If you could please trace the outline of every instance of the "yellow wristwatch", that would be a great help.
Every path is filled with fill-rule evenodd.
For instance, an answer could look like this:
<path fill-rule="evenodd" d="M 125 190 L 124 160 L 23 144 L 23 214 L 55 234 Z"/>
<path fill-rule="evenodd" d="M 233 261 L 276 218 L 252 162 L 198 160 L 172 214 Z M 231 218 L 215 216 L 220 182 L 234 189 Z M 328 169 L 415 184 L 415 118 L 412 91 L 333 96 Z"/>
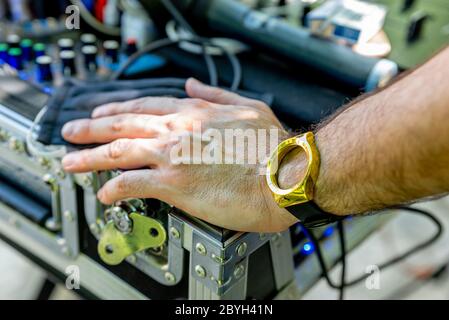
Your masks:
<path fill-rule="evenodd" d="M 267 164 L 267 172 L 266 177 L 267 183 L 274 197 L 275 202 L 281 207 L 286 209 L 297 218 L 301 223 L 307 227 L 315 227 L 338 221 L 340 217 L 326 212 L 319 208 L 313 201 L 313 195 L 316 181 L 318 177 L 320 165 L 320 156 L 315 141 L 314 135 L 311 131 L 306 133 L 290 138 L 280 143 L 273 152 Z M 303 179 L 290 188 L 286 189 L 281 189 L 278 184 L 278 172 L 279 166 L 286 155 L 295 148 L 302 148 L 306 154 L 307 160 L 307 168 Z"/>

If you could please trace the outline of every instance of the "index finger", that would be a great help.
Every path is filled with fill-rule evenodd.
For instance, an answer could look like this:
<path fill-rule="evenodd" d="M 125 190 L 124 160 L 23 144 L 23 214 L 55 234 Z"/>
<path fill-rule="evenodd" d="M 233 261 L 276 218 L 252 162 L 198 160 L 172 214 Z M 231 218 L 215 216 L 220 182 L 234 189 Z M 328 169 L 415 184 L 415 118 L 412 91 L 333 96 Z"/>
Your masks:
<path fill-rule="evenodd" d="M 151 114 L 152 115 L 165 115 L 178 112 L 183 99 L 179 99 L 170 97 L 146 97 L 122 102 L 115 102 L 99 106 L 92 111 L 92 118 L 97 118 L 119 114 L 124 113 Z"/>

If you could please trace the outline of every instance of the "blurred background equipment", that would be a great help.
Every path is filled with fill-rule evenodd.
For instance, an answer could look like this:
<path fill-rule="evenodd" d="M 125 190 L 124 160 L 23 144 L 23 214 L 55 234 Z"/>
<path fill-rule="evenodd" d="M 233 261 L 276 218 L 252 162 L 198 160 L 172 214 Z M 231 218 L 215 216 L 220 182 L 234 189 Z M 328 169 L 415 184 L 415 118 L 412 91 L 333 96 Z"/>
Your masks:
<path fill-rule="evenodd" d="M 266 102 L 287 127 L 302 130 L 319 121 L 359 94 L 384 86 L 398 73 L 422 63 L 449 42 L 449 6 L 445 0 L 420 1 L 290 0 L 239 1 L 235 0 L 85 0 L 55 1 L 50 7 L 47 1 L 0 1 L 0 238 L 45 270 L 42 290 L 33 293 L 35 297 L 48 298 L 55 284 L 66 282 L 66 267 L 76 265 L 82 275 L 78 296 L 85 298 L 258 299 L 313 297 L 322 277 L 344 299 L 346 289 L 363 283 L 369 274 L 353 267 L 356 248 L 372 242 L 370 235 L 379 233 L 395 223 L 394 210 L 375 216 L 347 218 L 342 223 L 309 230 L 298 224 L 283 233 L 271 234 L 240 233 L 212 226 L 162 202 L 151 199 L 130 199 L 107 207 L 98 202 L 95 192 L 118 171 L 70 175 L 61 170 L 61 156 L 74 148 L 60 137 L 60 128 L 68 120 L 89 116 L 92 108 L 104 101 L 121 101 L 142 96 L 165 95 L 184 98 L 184 81 L 190 76 Z M 390 256 L 373 255 L 375 264 L 387 268 L 434 244 L 442 233 L 441 222 L 425 210 L 402 208 L 404 232 L 421 216 L 432 222 L 419 239 Z M 411 268 L 414 280 L 427 281 L 444 269 L 446 259 L 440 259 L 431 266 Z M 332 279 L 338 265 L 343 265 L 338 282 Z M 148 229 L 146 237 L 137 237 L 133 230 Z M 68 22 L 75 24 L 79 17 L 79 27 L 68 28 Z M 4 260 L 0 257 L 0 271 Z"/>

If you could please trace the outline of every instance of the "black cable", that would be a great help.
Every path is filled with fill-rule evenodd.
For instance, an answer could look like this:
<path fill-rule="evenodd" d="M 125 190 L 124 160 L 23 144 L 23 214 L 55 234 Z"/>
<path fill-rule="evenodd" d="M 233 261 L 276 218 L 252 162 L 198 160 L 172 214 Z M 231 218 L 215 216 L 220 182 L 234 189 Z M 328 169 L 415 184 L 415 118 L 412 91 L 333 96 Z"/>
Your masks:
<path fill-rule="evenodd" d="M 242 69 L 239 61 L 235 54 L 231 53 L 225 48 L 216 44 L 212 43 L 207 39 L 200 37 L 194 30 L 188 22 L 184 18 L 177 8 L 173 4 L 170 0 L 161 0 L 162 3 L 172 16 L 179 25 L 183 28 L 189 32 L 194 36 L 194 40 L 198 41 L 202 48 L 202 53 L 208 67 L 210 77 L 210 81 L 212 85 L 218 85 L 218 75 L 214 80 L 213 75 L 217 73 L 215 64 L 211 55 L 208 54 L 206 46 L 212 46 L 221 50 L 227 57 L 230 63 L 233 70 L 234 78 L 231 85 L 230 90 L 233 91 L 237 91 L 240 85 L 242 76 Z"/>
<path fill-rule="evenodd" d="M 424 210 L 412 207 L 402 206 L 398 206 L 390 209 L 403 210 L 408 211 L 412 213 L 419 214 L 425 216 L 433 222 L 437 228 L 437 230 L 433 236 L 427 240 L 404 252 L 403 254 L 393 258 L 379 265 L 379 269 L 384 269 L 389 267 L 405 259 L 419 251 L 420 251 L 432 244 L 442 235 L 443 231 L 443 225 L 435 216 L 428 212 Z M 359 283 L 367 278 L 371 274 L 366 274 L 350 281 L 345 284 L 347 286 L 351 286 Z"/>
<path fill-rule="evenodd" d="M 435 216 L 428 212 L 421 209 L 403 206 L 398 206 L 389 209 L 399 210 L 403 210 L 422 215 L 426 217 L 434 223 L 437 228 L 437 230 L 432 237 L 413 247 L 402 254 L 395 257 L 379 265 L 379 270 L 387 268 L 397 263 L 422 250 L 432 244 L 442 235 L 443 229 L 443 225 Z M 302 226 L 305 233 L 312 243 L 315 249 L 316 254 L 320 267 L 322 270 L 322 275 L 330 287 L 341 290 L 344 287 L 352 286 L 359 283 L 369 277 L 371 274 L 364 274 L 348 282 L 342 282 L 338 285 L 336 284 L 330 279 L 321 249 L 318 240 L 308 228 Z M 340 244 L 344 244 L 344 239 L 340 238 Z M 346 261 L 341 260 L 346 266 Z M 346 257 L 341 256 L 345 260 Z"/>
<path fill-rule="evenodd" d="M 162 3 L 172 16 L 183 28 L 189 32 L 194 35 L 197 35 L 193 28 L 190 25 L 184 18 L 183 16 L 173 4 L 170 0 L 161 0 Z"/>
<path fill-rule="evenodd" d="M 239 60 L 236 55 L 232 53 L 224 47 L 215 44 L 208 39 L 197 36 L 196 35 L 193 39 L 189 39 L 189 41 L 194 43 L 203 44 L 209 47 L 213 47 L 218 49 L 226 56 L 229 61 L 232 68 L 233 74 L 233 79 L 229 90 L 234 92 L 238 90 L 240 86 L 242 79 L 242 68 Z M 181 42 L 184 41 L 180 39 Z"/>
<path fill-rule="evenodd" d="M 346 281 L 346 252 L 345 233 L 344 227 L 343 220 L 338 220 L 337 225 L 339 236 L 340 243 L 341 257 L 341 278 L 339 292 L 339 300 L 343 300 L 344 298 L 345 287 Z"/>
<path fill-rule="evenodd" d="M 231 53 L 226 49 L 222 47 L 212 43 L 207 39 L 202 38 L 196 35 L 196 34 L 191 27 L 169 0 L 161 0 L 171 14 L 179 24 L 194 35 L 194 39 L 202 46 L 202 51 L 206 66 L 207 67 L 211 86 L 218 86 L 218 75 L 215 63 L 211 55 L 207 53 L 206 45 L 213 46 L 221 50 L 227 57 L 232 67 L 234 75 L 234 78 L 230 87 L 231 91 L 237 91 L 240 85 L 242 76 L 242 69 L 239 61 L 235 55 Z M 115 72 L 111 75 L 111 80 L 118 80 L 129 67 L 145 54 L 173 45 L 178 44 L 183 41 L 188 41 L 184 39 L 173 40 L 165 38 L 151 43 L 142 49 L 130 56 L 126 62 Z"/>
<path fill-rule="evenodd" d="M 236 92 L 239 88 L 241 83 L 242 77 L 242 68 L 239 60 L 236 56 L 236 55 L 229 52 L 226 48 L 218 46 L 214 46 L 216 47 L 222 50 L 222 51 L 227 57 L 230 63 L 233 70 L 233 76 L 234 74 L 233 80 L 230 87 L 230 90 Z"/>
<path fill-rule="evenodd" d="M 210 85 L 214 86 L 218 86 L 218 74 L 217 70 L 216 65 L 212 57 L 212 56 L 207 53 L 207 49 L 204 44 L 202 44 L 202 48 L 203 56 L 206 66 L 208 70 Z"/>
<path fill-rule="evenodd" d="M 181 41 L 176 41 L 166 38 L 157 40 L 149 44 L 140 50 L 131 55 L 123 65 L 121 65 L 119 69 L 112 74 L 111 79 L 115 80 L 119 79 L 128 68 L 138 59 L 145 54 L 173 45 L 177 44 Z"/>
<path fill-rule="evenodd" d="M 164 6 L 169 12 L 175 20 L 178 23 L 186 30 L 192 34 L 192 35 L 197 36 L 196 32 L 194 30 L 170 0 L 160 0 Z M 200 44 L 202 48 L 202 54 L 206 64 L 208 70 L 210 81 L 211 86 L 218 86 L 218 75 L 216 66 L 214 61 L 211 55 L 207 53 L 207 49 L 204 43 L 202 41 Z"/>
<path fill-rule="evenodd" d="M 118 80 L 124 73 L 128 68 L 144 55 L 166 47 L 168 47 L 179 43 L 182 40 L 172 40 L 168 38 L 157 40 L 149 44 L 129 57 L 127 61 L 116 71 L 111 75 L 111 80 Z M 211 81 L 211 85 L 217 85 L 217 79 L 218 77 L 213 63 L 208 55 L 204 56 L 207 68 L 208 68 Z"/>

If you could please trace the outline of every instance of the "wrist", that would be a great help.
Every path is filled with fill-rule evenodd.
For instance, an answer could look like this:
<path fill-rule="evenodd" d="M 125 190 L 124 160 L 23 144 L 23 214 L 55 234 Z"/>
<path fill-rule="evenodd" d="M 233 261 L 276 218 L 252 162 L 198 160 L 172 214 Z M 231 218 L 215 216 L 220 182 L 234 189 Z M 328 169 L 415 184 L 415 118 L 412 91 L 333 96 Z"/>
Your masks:
<path fill-rule="evenodd" d="M 342 177 L 338 177 L 339 169 L 333 161 L 337 159 L 331 157 L 332 147 L 336 147 L 329 144 L 330 138 L 326 132 L 326 128 L 323 128 L 315 134 L 315 139 L 320 155 L 320 168 L 317 180 L 314 189 L 314 202 L 324 211 L 337 215 L 346 215 L 351 214 L 344 205 L 343 199 L 338 196 L 338 191 L 334 189 L 335 187 L 339 188 L 343 188 L 341 182 Z"/>
<path fill-rule="evenodd" d="M 324 212 L 335 213 L 333 206 L 329 207 L 322 204 L 329 204 L 326 202 L 321 202 L 322 196 L 316 197 L 318 187 L 317 182 L 320 174 L 318 166 L 321 164 L 319 151 L 317 145 L 316 140 L 310 132 L 302 135 L 283 141 L 278 147 L 268 163 L 268 175 L 266 180 L 272 193 L 269 198 L 276 200 L 268 202 L 276 205 L 274 210 L 277 223 L 283 220 L 289 224 L 294 223 L 298 219 L 307 225 L 334 222 L 336 218 L 329 216 Z M 304 203 L 302 208 L 297 207 L 287 208 L 283 207 L 305 202 L 303 201 L 312 201 L 312 203 Z M 281 160 L 277 168 L 272 165 L 276 156 Z M 321 176 L 321 181 L 327 181 L 325 179 Z M 321 210 L 317 209 L 318 206 Z"/>
<path fill-rule="evenodd" d="M 326 145 L 322 138 L 322 134 L 318 133 L 315 136 L 318 150 L 320 154 L 320 168 L 317 180 L 315 183 L 314 190 L 313 200 L 318 207 L 327 212 L 339 215 L 348 214 L 340 205 L 338 201 L 329 196 L 329 193 L 325 190 L 329 190 L 328 185 L 331 179 L 330 176 L 332 174 L 329 169 L 329 162 L 326 156 Z M 297 148 L 288 153 L 280 163 L 278 174 L 278 184 L 280 188 L 287 189 L 292 187 L 304 178 L 308 166 L 308 162 L 305 151 L 301 148 Z"/>

